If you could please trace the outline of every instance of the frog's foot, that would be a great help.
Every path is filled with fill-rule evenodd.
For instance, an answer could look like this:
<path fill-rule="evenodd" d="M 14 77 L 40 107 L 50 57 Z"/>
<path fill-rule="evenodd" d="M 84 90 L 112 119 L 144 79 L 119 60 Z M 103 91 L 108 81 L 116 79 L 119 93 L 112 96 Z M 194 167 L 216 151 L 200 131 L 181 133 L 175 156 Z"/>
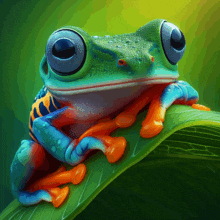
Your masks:
<path fill-rule="evenodd" d="M 153 120 L 149 122 L 147 122 L 143 124 L 141 129 L 140 132 L 141 137 L 146 138 L 151 138 L 157 135 L 161 132 L 163 128 L 163 124 L 162 121 L 159 121 Z"/>
<path fill-rule="evenodd" d="M 59 207 L 65 200 L 69 192 L 69 187 L 67 186 L 62 189 L 58 188 L 53 188 L 45 190 L 38 190 L 34 192 L 23 191 L 21 192 L 20 193 L 18 198 L 19 202 L 23 204 L 24 205 L 31 205 L 36 204 L 43 200 L 49 202 L 53 202 L 51 203 L 55 206 L 53 207 Z"/>
<path fill-rule="evenodd" d="M 64 202 L 69 192 L 69 188 L 70 187 L 66 186 L 65 187 L 61 189 L 57 187 L 55 188 L 47 189 L 46 191 L 50 194 L 51 198 L 51 201 L 54 206 L 55 207 L 57 208 L 58 207 Z"/>
<path fill-rule="evenodd" d="M 68 171 L 64 171 L 60 170 L 63 169 L 62 167 L 57 171 L 56 172 L 42 178 L 33 183 L 32 185 L 27 188 L 27 189 L 29 192 L 33 192 L 37 190 L 44 189 L 48 189 L 56 187 L 60 185 L 65 184 L 71 182 L 75 185 L 80 183 L 83 179 L 85 177 L 86 171 L 86 167 L 84 164 L 80 164 Z"/>
<path fill-rule="evenodd" d="M 70 157 L 72 162 L 78 163 L 78 162 L 83 160 L 87 151 L 94 149 L 98 149 L 102 151 L 107 156 L 107 160 L 111 163 L 114 163 L 119 160 L 122 156 L 124 152 L 126 145 L 126 139 L 123 137 L 114 137 L 114 138 L 109 136 L 110 133 L 120 127 L 117 125 L 116 120 L 112 120 L 109 118 L 93 126 L 82 134 L 78 140 L 76 141 L 77 145 L 71 155 L 66 157 L 68 158 Z"/>
<path fill-rule="evenodd" d="M 79 164 L 78 166 L 74 167 L 71 171 L 72 179 L 72 183 L 75 185 L 79 184 L 84 179 L 86 172 L 86 166 L 83 164 Z"/>
<path fill-rule="evenodd" d="M 23 204 L 28 205 L 35 204 L 42 200 L 53 203 L 54 207 L 58 207 L 63 203 L 67 196 L 69 192 L 69 187 L 67 186 L 62 189 L 58 188 L 57 186 L 67 183 L 71 182 L 75 185 L 80 183 L 83 179 L 85 175 L 86 171 L 86 166 L 83 164 L 79 164 L 79 165 L 68 171 L 64 171 L 67 169 L 63 166 L 61 166 L 58 170 L 53 173 L 46 176 L 35 182 L 30 186 L 26 189 L 28 190 L 21 193 L 20 193 L 19 197 L 19 201 Z"/>
<path fill-rule="evenodd" d="M 107 147 L 106 154 L 107 159 L 110 163 L 114 163 L 118 161 L 122 156 L 124 153 L 126 146 L 126 139 L 123 137 L 116 137 L 118 138 L 114 138 L 111 144 Z"/>
<path fill-rule="evenodd" d="M 203 105 L 199 104 L 192 104 L 192 106 L 191 107 L 195 109 L 207 111 L 211 111 L 211 109 Z"/>
<path fill-rule="evenodd" d="M 101 136 L 96 136 L 96 138 L 97 138 L 104 142 L 104 143 L 106 147 L 105 154 L 107 158 L 107 159 L 110 163 L 114 163 L 118 161 L 122 156 L 124 153 L 126 146 L 127 143 L 125 138 L 123 137 L 119 137 Z"/>
<path fill-rule="evenodd" d="M 195 109 L 207 111 L 211 111 L 211 109 L 205 106 L 200 104 L 196 104 L 196 103 L 198 100 L 198 98 L 194 99 L 192 99 L 187 101 L 183 100 L 178 100 L 174 101 L 173 105 L 174 104 L 179 104 L 188 105 Z"/>

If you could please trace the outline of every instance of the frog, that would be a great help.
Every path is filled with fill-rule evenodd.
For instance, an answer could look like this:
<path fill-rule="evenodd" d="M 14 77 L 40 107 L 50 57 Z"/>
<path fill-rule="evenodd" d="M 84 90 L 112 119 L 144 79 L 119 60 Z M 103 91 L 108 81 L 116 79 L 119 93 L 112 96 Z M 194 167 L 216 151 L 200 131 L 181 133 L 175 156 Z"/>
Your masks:
<path fill-rule="evenodd" d="M 162 132 L 166 110 L 173 104 L 188 105 L 195 109 L 209 111 L 208 107 L 196 103 L 199 97 L 198 93 L 189 83 L 179 80 L 179 73 L 177 67 L 179 61 L 183 57 L 186 47 L 185 36 L 177 26 L 163 19 L 155 19 L 146 24 L 133 33 L 109 36 L 91 36 L 79 27 L 67 26 L 55 30 L 47 40 L 45 53 L 40 64 L 39 72 L 44 84 L 35 98 L 30 113 L 29 128 L 30 140 L 22 140 L 13 160 L 10 169 L 12 193 L 23 206 L 34 205 L 42 201 L 50 202 L 56 208 L 63 204 L 69 192 L 69 185 L 61 189 L 59 186 L 68 183 L 76 185 L 81 183 L 85 177 L 87 170 L 84 161 L 91 151 L 98 150 L 102 151 L 109 163 L 118 163 L 123 157 L 127 143 L 125 137 L 112 137 L 111 133 L 117 129 L 125 129 L 131 126 L 136 120 L 140 111 L 149 105 L 146 117 L 142 123 L 139 134 L 143 138 L 152 138 Z M 64 163 L 72 166 L 72 170 L 66 170 Z"/>

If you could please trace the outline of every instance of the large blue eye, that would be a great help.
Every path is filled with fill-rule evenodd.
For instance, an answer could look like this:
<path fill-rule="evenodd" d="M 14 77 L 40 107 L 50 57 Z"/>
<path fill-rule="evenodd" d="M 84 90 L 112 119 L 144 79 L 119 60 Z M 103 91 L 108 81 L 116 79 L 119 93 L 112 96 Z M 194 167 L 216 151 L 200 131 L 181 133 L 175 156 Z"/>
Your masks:
<path fill-rule="evenodd" d="M 62 30 L 55 31 L 50 37 L 48 40 L 46 47 L 46 54 L 47 60 L 49 64 L 54 71 L 55 72 L 60 75 L 71 75 L 77 72 L 83 65 L 85 61 L 86 55 L 86 47 L 83 39 L 80 35 L 75 32 L 71 30 L 66 29 L 62 29 Z"/>
<path fill-rule="evenodd" d="M 162 26 L 161 27 L 161 37 L 163 49 L 166 56 L 169 62 L 174 65 L 181 59 L 185 51 L 186 44 L 184 35 L 183 34 L 180 29 L 171 23 L 167 22 L 163 22 Z"/>

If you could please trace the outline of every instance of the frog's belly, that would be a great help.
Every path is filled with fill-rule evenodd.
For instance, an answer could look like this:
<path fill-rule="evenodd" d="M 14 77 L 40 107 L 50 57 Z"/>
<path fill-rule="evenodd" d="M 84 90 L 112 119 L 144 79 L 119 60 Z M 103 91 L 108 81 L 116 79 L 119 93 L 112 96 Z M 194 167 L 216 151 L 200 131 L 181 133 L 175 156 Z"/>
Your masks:
<path fill-rule="evenodd" d="M 69 135 L 75 138 L 77 138 L 93 125 L 96 124 L 98 119 L 104 118 L 112 114 L 121 110 L 130 102 L 140 96 L 142 92 L 149 88 L 149 86 L 139 86 L 116 89 L 87 93 L 70 95 L 68 94 L 56 95 L 56 97 L 62 104 L 67 103 L 76 109 L 77 114 L 76 115 L 76 121 L 77 122 L 65 129 L 68 134 Z"/>

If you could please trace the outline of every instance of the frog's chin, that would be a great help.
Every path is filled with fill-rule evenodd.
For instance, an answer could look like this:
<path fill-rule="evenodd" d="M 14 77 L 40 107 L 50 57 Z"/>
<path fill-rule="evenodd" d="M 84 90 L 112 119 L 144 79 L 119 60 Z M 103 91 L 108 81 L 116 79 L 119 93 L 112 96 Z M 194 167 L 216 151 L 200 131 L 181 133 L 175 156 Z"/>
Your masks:
<path fill-rule="evenodd" d="M 128 87 L 142 86 L 146 86 L 148 87 L 152 85 L 159 84 L 171 83 L 177 81 L 176 77 L 165 78 L 161 78 L 157 77 L 159 78 L 141 78 L 133 80 L 122 81 L 108 82 L 100 84 L 92 84 L 85 86 L 79 86 L 64 88 L 59 88 L 48 85 L 46 85 L 46 86 L 51 93 L 55 95 L 57 94 L 61 95 L 61 94 L 65 95 L 65 94 L 69 95 L 87 93 L 102 91 L 117 89 L 120 89 Z"/>

